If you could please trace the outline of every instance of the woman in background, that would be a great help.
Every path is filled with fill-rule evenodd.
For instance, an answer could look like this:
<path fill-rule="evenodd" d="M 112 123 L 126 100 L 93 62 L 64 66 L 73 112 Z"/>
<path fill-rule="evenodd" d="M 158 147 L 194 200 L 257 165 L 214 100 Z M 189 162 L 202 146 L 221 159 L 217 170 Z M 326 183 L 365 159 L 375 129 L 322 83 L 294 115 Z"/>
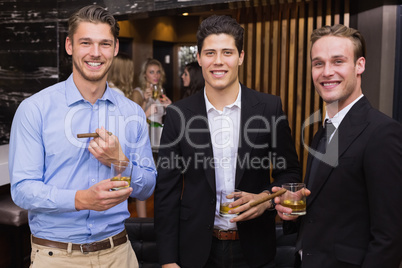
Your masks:
<path fill-rule="evenodd" d="M 109 85 L 112 89 L 121 94 L 129 98 L 132 93 L 134 77 L 134 64 L 131 58 L 124 54 L 119 53 L 114 59 L 109 71 L 107 79 Z"/>
<path fill-rule="evenodd" d="M 119 53 L 114 59 L 108 73 L 107 81 L 110 88 L 114 90 L 130 99 L 131 99 L 133 91 L 134 71 L 134 64 L 132 60 L 129 56 L 122 53 Z M 146 200 L 143 201 L 136 199 L 136 209 L 138 217 L 146 217 Z"/>
<path fill-rule="evenodd" d="M 203 89 L 205 84 L 205 82 L 202 74 L 202 70 L 198 63 L 199 62 L 191 62 L 186 65 L 183 73 L 181 77 L 183 82 L 183 86 L 182 97 L 183 98 L 187 97 Z"/>
<path fill-rule="evenodd" d="M 162 65 L 158 60 L 149 58 L 143 63 L 139 77 L 139 87 L 135 88 L 133 94 L 133 100 L 141 105 L 143 108 L 147 117 L 150 121 L 157 122 L 162 124 L 162 118 L 165 112 L 165 107 L 171 104 L 171 100 L 166 96 L 163 90 L 163 84 L 165 81 L 165 73 L 163 69 Z M 153 96 L 152 96 L 155 89 L 159 91 L 159 97 L 157 93 Z"/>

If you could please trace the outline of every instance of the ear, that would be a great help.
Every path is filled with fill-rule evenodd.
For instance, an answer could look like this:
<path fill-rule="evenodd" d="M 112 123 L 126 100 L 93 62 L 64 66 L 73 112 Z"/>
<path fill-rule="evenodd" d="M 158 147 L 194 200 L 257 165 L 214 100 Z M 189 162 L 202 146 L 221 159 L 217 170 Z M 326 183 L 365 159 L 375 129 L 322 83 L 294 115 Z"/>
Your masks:
<path fill-rule="evenodd" d="M 244 60 L 244 53 L 245 55 L 244 50 L 242 50 L 239 56 L 239 65 L 238 63 L 239 66 L 242 65 L 242 64 Z"/>
<path fill-rule="evenodd" d="M 365 62 L 366 62 L 364 57 L 361 57 L 357 60 L 356 65 L 356 70 L 357 74 L 361 75 L 365 70 Z"/>
<path fill-rule="evenodd" d="M 65 47 L 67 54 L 71 56 L 72 54 L 72 40 L 68 37 L 67 36 L 65 43 Z"/>
<path fill-rule="evenodd" d="M 114 56 L 118 56 L 117 55 L 119 51 L 119 39 L 116 38 L 116 43 L 115 47 Z"/>

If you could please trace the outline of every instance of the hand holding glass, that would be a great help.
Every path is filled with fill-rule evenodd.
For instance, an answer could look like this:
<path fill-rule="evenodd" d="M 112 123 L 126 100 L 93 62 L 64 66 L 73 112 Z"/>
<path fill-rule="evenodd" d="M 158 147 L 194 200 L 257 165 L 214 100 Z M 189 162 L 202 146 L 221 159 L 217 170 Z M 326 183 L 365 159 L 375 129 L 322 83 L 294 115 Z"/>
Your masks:
<path fill-rule="evenodd" d="M 287 183 L 281 186 L 283 188 L 287 190 L 281 197 L 281 205 L 292 209 L 292 213 L 284 213 L 284 215 L 289 216 L 298 216 L 305 215 L 306 213 L 306 201 L 305 184 L 303 183 Z"/>
<path fill-rule="evenodd" d="M 129 182 L 127 186 L 113 188 L 110 190 L 118 190 L 122 189 L 127 188 L 129 187 L 131 183 L 132 163 L 128 161 L 116 161 L 111 164 L 111 177 L 112 177 L 111 181 L 124 181 Z"/>
<path fill-rule="evenodd" d="M 229 208 L 229 204 L 235 201 L 241 197 L 241 191 L 237 190 L 233 190 L 235 191 L 233 192 L 222 190 L 220 196 L 220 210 L 219 215 L 223 217 L 225 217 L 232 218 L 237 216 L 239 214 L 229 214 L 228 211 L 235 208 L 239 206 Z M 232 198 L 230 198 L 226 197 L 228 196 Z"/>

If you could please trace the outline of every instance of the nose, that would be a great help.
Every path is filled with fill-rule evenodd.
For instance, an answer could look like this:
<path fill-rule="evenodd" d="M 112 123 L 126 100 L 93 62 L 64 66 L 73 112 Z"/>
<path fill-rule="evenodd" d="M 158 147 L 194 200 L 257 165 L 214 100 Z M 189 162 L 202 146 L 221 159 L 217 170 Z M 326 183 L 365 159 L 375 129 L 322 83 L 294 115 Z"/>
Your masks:
<path fill-rule="evenodd" d="M 223 61 L 222 60 L 223 54 L 221 53 L 217 53 L 215 58 L 215 62 L 214 63 L 218 65 L 221 65 Z"/>
<path fill-rule="evenodd" d="M 93 44 L 91 48 L 91 56 L 95 56 L 96 57 L 100 55 L 100 49 L 98 44 Z"/>
<path fill-rule="evenodd" d="M 334 71 L 331 65 L 332 64 L 325 64 L 323 72 L 323 75 L 327 77 L 328 76 L 332 76 L 334 73 Z"/>

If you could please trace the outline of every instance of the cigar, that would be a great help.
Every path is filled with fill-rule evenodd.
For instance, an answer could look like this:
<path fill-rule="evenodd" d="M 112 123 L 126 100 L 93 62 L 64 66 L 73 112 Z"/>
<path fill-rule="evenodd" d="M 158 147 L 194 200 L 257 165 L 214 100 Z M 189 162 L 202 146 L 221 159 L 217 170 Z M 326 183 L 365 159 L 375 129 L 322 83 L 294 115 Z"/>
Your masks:
<path fill-rule="evenodd" d="M 272 199 L 285 193 L 287 190 L 283 188 L 278 191 L 267 196 L 258 200 L 254 201 L 250 203 L 250 207 L 253 207 L 257 205 Z"/>
<path fill-rule="evenodd" d="M 99 134 L 97 133 L 85 133 L 81 134 L 77 134 L 77 138 L 86 138 L 95 137 L 99 137 Z M 108 133 L 111 137 L 112 133 L 113 132 L 107 132 L 107 135 Z"/>

